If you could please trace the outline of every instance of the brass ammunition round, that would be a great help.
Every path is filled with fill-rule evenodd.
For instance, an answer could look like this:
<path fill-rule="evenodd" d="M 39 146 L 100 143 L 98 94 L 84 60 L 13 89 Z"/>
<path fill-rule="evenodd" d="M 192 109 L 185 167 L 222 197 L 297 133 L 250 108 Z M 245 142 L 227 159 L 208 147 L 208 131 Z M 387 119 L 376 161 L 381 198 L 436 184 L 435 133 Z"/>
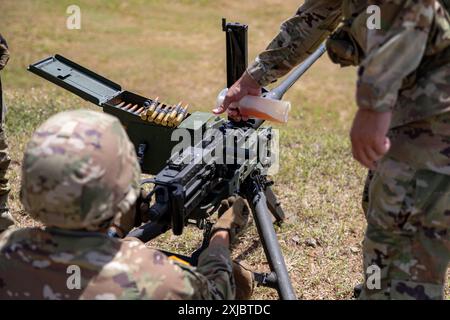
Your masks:
<path fill-rule="evenodd" d="M 168 121 L 172 121 L 176 118 L 177 114 L 180 110 L 182 107 L 182 102 L 181 102 L 170 112 Z"/>
<path fill-rule="evenodd" d="M 156 109 L 152 114 L 150 118 L 151 118 L 151 121 L 155 120 L 160 112 L 162 108 L 162 105 L 158 105 Z"/>
<path fill-rule="evenodd" d="M 160 109 L 159 98 L 158 96 L 152 103 L 149 107 L 147 111 L 146 110 L 147 120 L 150 122 L 152 122 L 154 119 L 153 115 L 159 107 Z M 156 118 L 156 115 L 155 116 Z"/>
<path fill-rule="evenodd" d="M 181 109 L 176 118 L 173 122 L 173 125 L 176 126 L 180 125 L 181 123 L 184 119 L 187 114 L 187 111 L 189 107 L 189 105 L 186 105 L 185 107 Z"/>
<path fill-rule="evenodd" d="M 163 120 L 170 109 L 172 107 L 168 106 L 164 107 L 166 108 L 162 108 L 162 109 L 158 115 L 155 121 L 155 123 L 160 124 Z"/>
<path fill-rule="evenodd" d="M 147 112 L 147 116 L 151 115 L 156 109 L 157 105 L 158 107 L 159 101 L 159 97 L 157 97 L 150 105 L 148 110 Z"/>
<path fill-rule="evenodd" d="M 121 103 L 115 106 L 118 108 L 122 108 L 125 104 L 125 102 L 121 102 Z"/>
<path fill-rule="evenodd" d="M 132 112 L 136 111 L 139 106 L 137 103 L 136 105 L 135 105 L 127 111 Z"/>
<path fill-rule="evenodd" d="M 124 110 L 128 110 L 131 106 L 132 108 L 132 103 L 127 104 L 124 108 L 121 108 Z"/>
<path fill-rule="evenodd" d="M 161 120 L 161 125 L 166 126 L 169 124 L 170 117 L 171 113 L 175 110 L 177 106 L 175 105 L 167 109 L 166 113 L 162 121 Z"/>
<path fill-rule="evenodd" d="M 135 113 L 140 115 L 142 112 L 143 114 L 143 112 L 145 108 L 146 107 L 142 107 L 138 109 Z"/>
<path fill-rule="evenodd" d="M 167 113 L 164 118 L 161 122 L 161 125 L 166 126 L 168 125 L 168 121 L 170 116 L 170 113 Z"/>

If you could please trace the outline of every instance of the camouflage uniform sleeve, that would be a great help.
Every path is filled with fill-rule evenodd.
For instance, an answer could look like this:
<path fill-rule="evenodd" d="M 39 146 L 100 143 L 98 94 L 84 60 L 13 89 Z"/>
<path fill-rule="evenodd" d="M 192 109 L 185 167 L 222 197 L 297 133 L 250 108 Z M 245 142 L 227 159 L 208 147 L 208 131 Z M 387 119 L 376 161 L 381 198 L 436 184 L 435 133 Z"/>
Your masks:
<path fill-rule="evenodd" d="M 195 269 L 182 264 L 178 265 L 184 270 L 186 279 L 190 282 L 190 286 L 193 288 L 191 299 L 198 300 L 235 300 L 235 285 L 233 275 L 233 267 L 229 249 L 223 246 L 210 246 L 200 255 L 198 265 Z"/>
<path fill-rule="evenodd" d="M 2 70 L 6 65 L 9 59 L 9 52 L 7 44 L 5 40 L 0 33 L 0 70 Z"/>
<path fill-rule="evenodd" d="M 261 86 L 265 86 L 288 73 L 297 65 L 309 56 L 325 39 L 337 26 L 340 21 L 342 0 L 306 0 L 293 17 L 285 21 L 281 26 L 279 34 L 274 38 L 265 51 L 259 54 L 254 63 L 250 65 L 247 71 Z"/>
<path fill-rule="evenodd" d="M 418 68 L 426 49 L 426 45 L 434 15 L 433 10 L 435 0 L 397 0 L 377 1 L 373 0 L 369 3 L 380 6 L 381 12 L 381 29 L 368 30 L 367 45 L 367 54 L 359 69 L 357 89 L 357 102 L 359 107 L 380 112 L 391 111 L 397 101 L 399 91 L 405 78 Z"/>

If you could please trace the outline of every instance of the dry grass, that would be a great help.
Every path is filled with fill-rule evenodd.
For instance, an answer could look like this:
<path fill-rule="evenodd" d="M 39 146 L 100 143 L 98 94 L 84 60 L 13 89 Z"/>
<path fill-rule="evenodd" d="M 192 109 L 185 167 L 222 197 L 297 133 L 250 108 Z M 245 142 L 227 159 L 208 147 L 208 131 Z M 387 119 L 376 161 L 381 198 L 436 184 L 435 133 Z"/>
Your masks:
<path fill-rule="evenodd" d="M 34 224 L 27 217 L 18 200 L 21 158 L 25 144 L 34 128 L 51 115 L 63 109 L 95 107 L 34 76 L 26 71 L 26 65 L 58 52 L 119 83 L 125 88 L 150 97 L 160 96 L 166 101 L 175 103 L 182 99 L 190 103 L 195 110 L 210 110 L 217 94 L 225 85 L 224 36 L 220 30 L 221 16 L 250 25 L 250 56 L 254 57 L 277 32 L 279 23 L 295 11 L 299 1 L 287 0 L 238 1 L 234 0 L 134 1 L 78 1 L 82 11 L 82 31 L 65 29 L 66 9 L 73 1 L 40 0 L 2 0 L 2 16 L 0 20 L 0 30 L 9 41 L 13 57 L 3 75 L 10 111 L 7 123 L 10 149 L 13 160 L 10 172 L 12 187 L 11 200 L 13 213 L 22 226 Z M 351 158 L 347 134 L 354 111 L 354 69 L 340 70 L 323 57 L 286 97 L 294 106 L 289 124 L 281 127 L 281 172 L 275 176 L 276 189 L 290 220 L 277 230 L 290 273 L 299 298 L 308 299 L 351 299 L 353 286 L 362 280 L 361 265 L 361 242 L 365 225 L 360 206 L 361 191 L 365 173 Z M 253 226 L 235 250 L 235 255 L 243 258 L 256 269 L 263 271 L 268 268 Z M 180 239 L 167 234 L 153 245 L 188 253 L 201 240 L 198 232 L 189 230 Z M 276 298 L 276 292 L 259 287 L 254 297 L 260 299 Z"/>

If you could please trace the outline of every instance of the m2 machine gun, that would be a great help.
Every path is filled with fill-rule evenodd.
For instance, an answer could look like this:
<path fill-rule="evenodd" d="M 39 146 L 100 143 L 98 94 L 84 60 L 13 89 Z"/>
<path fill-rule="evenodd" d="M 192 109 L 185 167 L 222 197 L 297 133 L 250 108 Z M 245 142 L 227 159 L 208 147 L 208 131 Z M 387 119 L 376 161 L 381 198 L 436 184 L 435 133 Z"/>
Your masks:
<path fill-rule="evenodd" d="M 271 127 L 262 127 L 263 121 L 254 119 L 238 123 L 203 112 L 188 113 L 187 108 L 179 104 L 173 106 L 123 90 L 121 86 L 59 55 L 55 55 L 28 66 L 30 71 L 50 81 L 103 108 L 104 112 L 114 115 L 121 121 L 135 147 L 143 173 L 155 175 L 153 179 L 143 179 L 142 184 L 154 184 L 153 189 L 144 201 L 148 208 L 149 222 L 138 226 L 129 235 L 147 242 L 171 229 L 175 235 L 182 235 L 185 225 L 194 224 L 205 232 L 203 245 L 189 257 L 173 254 L 195 265 L 202 250 L 207 247 L 211 224 L 209 218 L 224 199 L 236 194 L 245 197 L 251 205 L 256 226 L 271 270 L 271 273 L 255 273 L 255 279 L 260 285 L 276 288 L 281 299 L 292 300 L 296 298 L 273 225 L 272 216 L 279 222 L 284 221 L 285 215 L 271 188 L 272 182 L 267 178 L 268 170 L 273 165 L 275 153 L 273 149 L 274 133 Z M 231 86 L 247 68 L 247 26 L 237 23 L 228 23 L 223 19 L 223 29 L 226 34 L 227 64 L 227 87 Z M 270 91 L 265 90 L 264 96 L 280 100 L 285 93 L 326 50 L 323 45 L 299 66 L 277 87 Z M 185 137 L 181 145 L 174 137 Z"/>

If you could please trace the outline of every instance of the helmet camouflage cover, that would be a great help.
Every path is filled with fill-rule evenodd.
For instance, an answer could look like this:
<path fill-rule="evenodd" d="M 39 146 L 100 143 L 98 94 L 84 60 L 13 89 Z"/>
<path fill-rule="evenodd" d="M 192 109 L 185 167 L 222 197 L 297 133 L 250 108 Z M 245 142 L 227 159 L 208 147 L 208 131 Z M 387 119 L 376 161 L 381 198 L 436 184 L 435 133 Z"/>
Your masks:
<path fill-rule="evenodd" d="M 40 126 L 33 135 L 25 150 L 22 171 L 21 200 L 28 213 L 46 225 L 67 229 L 75 229 L 98 230 L 106 221 L 111 220 L 117 213 L 126 213 L 136 201 L 139 193 L 140 169 L 134 148 L 120 122 L 115 118 L 107 114 L 85 110 L 78 110 L 56 114 Z"/>

